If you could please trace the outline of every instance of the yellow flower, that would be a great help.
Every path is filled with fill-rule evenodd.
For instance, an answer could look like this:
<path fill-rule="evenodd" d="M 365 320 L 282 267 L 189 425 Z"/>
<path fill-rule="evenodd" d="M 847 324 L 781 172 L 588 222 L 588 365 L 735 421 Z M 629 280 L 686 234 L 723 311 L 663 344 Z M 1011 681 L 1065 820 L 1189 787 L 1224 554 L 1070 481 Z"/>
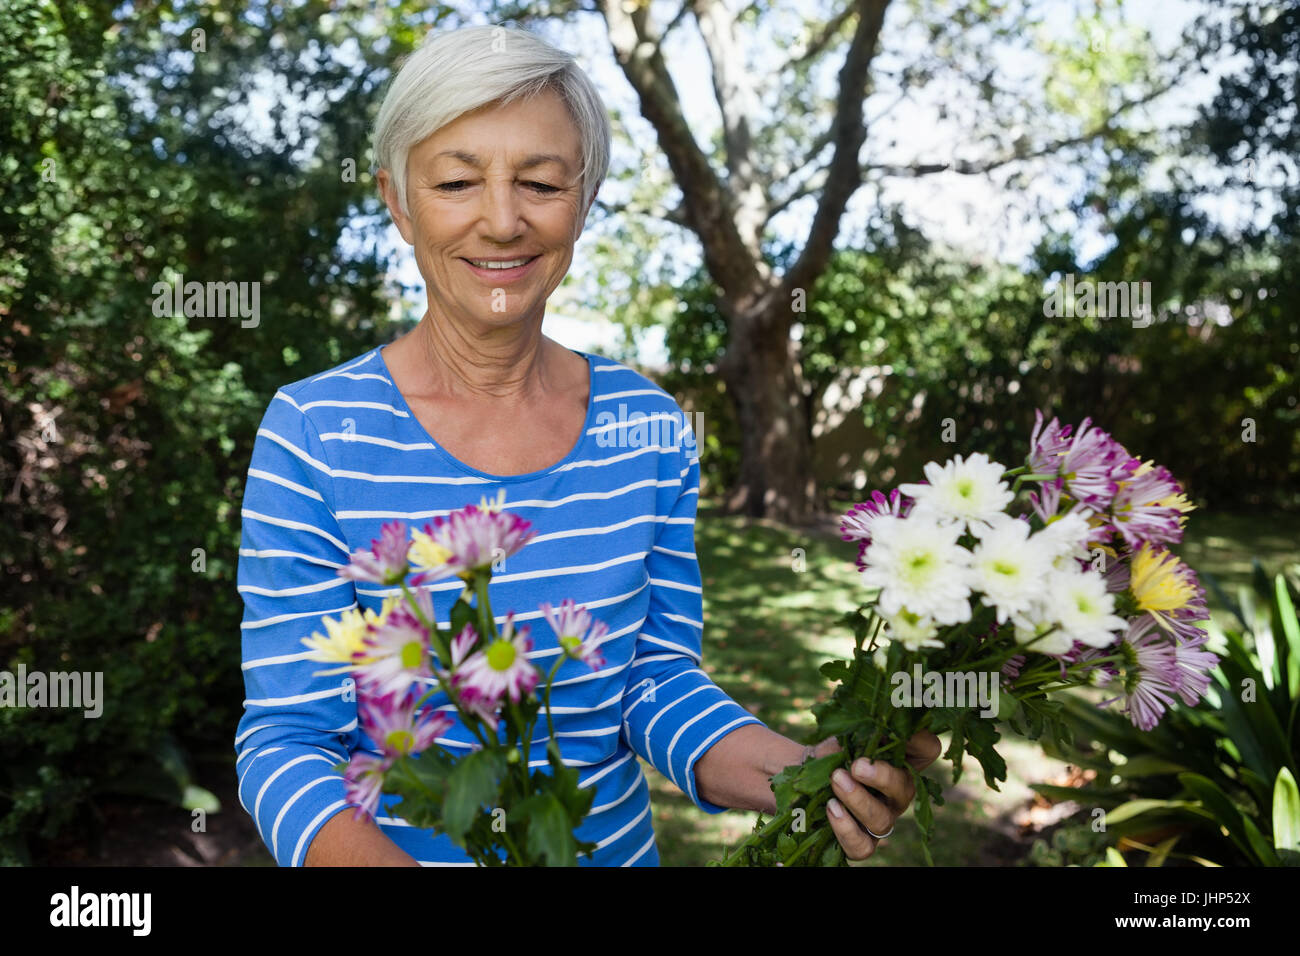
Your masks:
<path fill-rule="evenodd" d="M 488 501 L 485 496 L 481 497 L 479 508 L 483 511 L 498 513 L 504 509 L 505 493 L 505 489 L 501 488 L 494 500 Z"/>
<path fill-rule="evenodd" d="M 361 660 L 354 655 L 365 652 L 364 640 L 369 625 L 380 626 L 399 601 L 394 597 L 387 597 L 378 614 L 368 608 L 364 612 L 356 608 L 345 610 L 337 621 L 328 617 L 322 617 L 328 636 L 316 632 L 309 638 L 302 639 L 302 643 L 312 650 L 306 659 L 329 663 L 341 663 L 347 666 L 318 672 L 313 676 L 324 676 L 347 672 Z"/>
<path fill-rule="evenodd" d="M 1129 585 L 1141 610 L 1154 612 L 1157 621 L 1164 621 L 1161 612 L 1175 611 L 1190 604 L 1196 596 L 1184 573 L 1185 567 L 1177 557 L 1167 550 L 1152 548 L 1149 543 L 1144 543 L 1139 551 L 1133 555 Z"/>
<path fill-rule="evenodd" d="M 408 559 L 411 565 L 420 570 L 432 570 L 446 563 L 453 554 L 449 549 L 439 544 L 428 534 L 422 531 L 417 530 L 412 533 L 412 543 L 408 552 Z"/>

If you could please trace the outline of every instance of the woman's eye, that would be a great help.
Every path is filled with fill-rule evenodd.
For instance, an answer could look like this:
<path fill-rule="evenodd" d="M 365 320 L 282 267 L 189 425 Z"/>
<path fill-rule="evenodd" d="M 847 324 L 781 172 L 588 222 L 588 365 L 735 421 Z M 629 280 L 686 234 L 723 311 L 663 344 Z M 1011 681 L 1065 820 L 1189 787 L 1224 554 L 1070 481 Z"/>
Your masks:
<path fill-rule="evenodd" d="M 467 187 L 466 181 L 459 180 L 438 185 L 436 188 L 441 191 L 448 192 L 458 192 Z M 548 194 L 559 192 L 559 188 L 544 183 L 536 182 L 530 182 L 525 184 L 539 193 L 544 194 Z"/>

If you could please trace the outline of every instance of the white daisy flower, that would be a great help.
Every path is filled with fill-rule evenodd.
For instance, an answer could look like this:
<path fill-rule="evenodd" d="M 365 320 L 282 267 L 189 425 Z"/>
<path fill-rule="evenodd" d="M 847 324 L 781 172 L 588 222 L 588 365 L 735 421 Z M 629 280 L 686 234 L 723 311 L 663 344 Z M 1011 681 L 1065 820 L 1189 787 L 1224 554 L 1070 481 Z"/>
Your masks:
<path fill-rule="evenodd" d="M 990 523 L 996 515 L 1002 514 L 1014 497 L 1008 484 L 1001 480 L 1006 470 L 1002 464 L 992 461 L 983 453 L 975 453 L 965 460 L 959 455 L 942 465 L 931 461 L 923 467 L 928 484 L 901 484 L 898 489 L 916 502 L 912 515 L 928 513 L 944 521 L 955 521 L 965 528 Z"/>
<path fill-rule="evenodd" d="M 1127 631 L 1127 621 L 1114 614 L 1114 595 L 1108 592 L 1103 577 L 1097 573 L 1074 568 L 1066 570 L 1051 569 L 1046 575 L 1043 604 L 1067 636 L 1088 646 L 1098 648 L 1106 647 L 1114 643 L 1120 632 Z"/>
<path fill-rule="evenodd" d="M 934 620 L 927 616 L 914 614 L 906 608 L 902 608 L 897 615 L 884 617 L 890 638 L 903 644 L 909 651 L 916 652 L 926 647 L 942 647 L 943 643 L 937 639 L 938 628 Z"/>
<path fill-rule="evenodd" d="M 1048 655 L 1059 655 L 1067 653 L 1073 647 L 1074 639 L 1059 629 L 1051 630 L 1056 623 L 1046 618 L 1040 605 L 1036 604 L 1028 614 L 1013 616 L 1015 640 L 1022 645 L 1028 645 L 1027 650 Z"/>
<path fill-rule="evenodd" d="M 980 540 L 971 553 L 970 586 L 983 594 L 996 609 L 998 623 L 1005 623 L 1010 616 L 1028 611 L 1040 594 L 1050 558 L 1040 539 L 1042 534 L 1031 537 L 1029 522 L 1003 515 L 987 526 L 976 526 L 975 531 Z"/>
<path fill-rule="evenodd" d="M 971 614 L 967 573 L 971 554 L 956 542 L 962 532 L 961 525 L 941 523 L 912 515 L 905 519 L 883 515 L 874 522 L 872 543 L 862 558 L 866 567 L 862 579 L 865 586 L 880 588 L 879 606 L 882 617 L 895 618 L 906 608 L 911 614 L 931 618 L 936 624 L 947 625 L 969 621 Z"/>
<path fill-rule="evenodd" d="M 1086 511 L 1073 511 L 1060 516 L 1034 535 L 1031 540 L 1038 543 L 1045 554 L 1046 561 L 1054 568 L 1064 570 L 1077 566 L 1072 563 L 1080 559 L 1085 560 L 1090 557 L 1089 540 L 1095 532 L 1088 519 L 1092 512 Z"/>

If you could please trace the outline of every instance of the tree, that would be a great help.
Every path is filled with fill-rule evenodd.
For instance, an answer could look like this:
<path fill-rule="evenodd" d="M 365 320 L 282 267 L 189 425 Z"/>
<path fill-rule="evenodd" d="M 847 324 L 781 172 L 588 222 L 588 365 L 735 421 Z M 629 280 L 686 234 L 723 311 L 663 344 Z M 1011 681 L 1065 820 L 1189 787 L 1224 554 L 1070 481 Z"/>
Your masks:
<path fill-rule="evenodd" d="M 1102 15 L 1078 20 L 1080 42 L 1049 53 L 1056 63 L 1071 66 L 1094 95 L 1081 101 L 1059 96 L 1032 101 L 1026 91 L 1002 87 L 987 43 L 1030 42 L 1038 13 L 1035 4 L 1001 5 L 975 0 L 956 6 L 923 0 L 891 4 L 890 0 L 842 0 L 822 19 L 803 17 L 800 46 L 779 63 L 755 62 L 757 23 L 782 8 L 756 1 L 737 13 L 723 0 L 686 0 L 665 26 L 658 26 L 646 1 L 596 0 L 592 3 L 498 7 L 500 19 L 569 16 L 583 11 L 601 14 L 616 60 L 637 96 L 641 112 L 653 127 L 682 199 L 660 217 L 688 229 L 698 240 L 706 270 L 718 292 L 717 310 L 727 324 L 727 347 L 717 367 L 735 410 L 741 442 L 739 473 L 727 502 L 731 510 L 798 523 L 820 506 L 820 495 L 808 467 L 811 446 L 810 395 L 800 343 L 790 335 L 795 323 L 809 321 L 807 297 L 830 263 L 846 206 L 863 184 L 891 176 L 982 175 L 1064 151 L 1098 151 L 1126 135 L 1118 119 L 1172 88 L 1184 63 L 1158 64 L 1135 43 L 1118 55 L 1090 41 L 1090 30 L 1103 30 Z M 863 157 L 884 154 L 886 144 L 870 144 L 863 101 L 889 87 L 901 103 L 914 89 L 941 77 L 964 84 L 964 105 L 984 112 L 967 134 L 978 155 L 890 162 Z M 665 58 L 664 41 L 690 14 L 708 53 L 714 95 L 722 120 L 718 163 L 701 144 L 683 114 L 681 96 Z M 774 217 L 807 198 L 816 204 L 789 268 L 774 268 L 771 231 Z M 821 66 L 842 50 L 835 91 L 829 105 L 817 94 L 815 78 Z M 909 33 L 913 47 L 888 70 L 877 68 L 878 51 Z M 886 29 L 886 12 L 895 8 L 912 17 Z M 1032 115 L 1049 117 L 1032 135 L 1023 129 Z M 1195 61 L 1202 49 L 1189 48 L 1185 60 Z"/>

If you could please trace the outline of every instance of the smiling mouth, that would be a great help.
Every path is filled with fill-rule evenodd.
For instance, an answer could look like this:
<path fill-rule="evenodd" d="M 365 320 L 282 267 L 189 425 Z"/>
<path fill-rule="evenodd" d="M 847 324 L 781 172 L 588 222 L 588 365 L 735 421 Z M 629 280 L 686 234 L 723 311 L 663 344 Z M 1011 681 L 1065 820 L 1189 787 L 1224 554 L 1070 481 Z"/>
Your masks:
<path fill-rule="evenodd" d="M 521 267 L 529 264 L 541 255 L 527 257 L 519 257 L 507 260 L 487 260 L 464 258 L 463 260 L 475 267 L 481 269 L 502 271 Z"/>

